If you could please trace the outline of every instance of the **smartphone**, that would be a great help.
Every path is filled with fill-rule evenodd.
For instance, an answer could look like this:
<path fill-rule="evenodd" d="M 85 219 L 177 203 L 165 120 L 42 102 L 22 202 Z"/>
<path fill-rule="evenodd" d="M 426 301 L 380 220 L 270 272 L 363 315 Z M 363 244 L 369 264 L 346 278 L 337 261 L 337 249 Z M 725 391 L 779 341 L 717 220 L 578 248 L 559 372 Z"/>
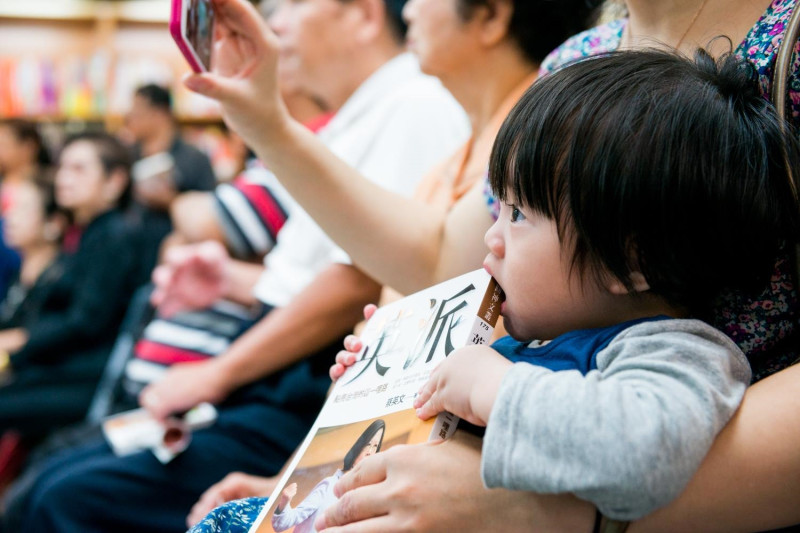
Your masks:
<path fill-rule="evenodd" d="M 192 69 L 196 72 L 208 72 L 211 68 L 211 61 L 215 15 L 211 0 L 172 0 L 172 8 L 170 20 L 170 33 Z"/>

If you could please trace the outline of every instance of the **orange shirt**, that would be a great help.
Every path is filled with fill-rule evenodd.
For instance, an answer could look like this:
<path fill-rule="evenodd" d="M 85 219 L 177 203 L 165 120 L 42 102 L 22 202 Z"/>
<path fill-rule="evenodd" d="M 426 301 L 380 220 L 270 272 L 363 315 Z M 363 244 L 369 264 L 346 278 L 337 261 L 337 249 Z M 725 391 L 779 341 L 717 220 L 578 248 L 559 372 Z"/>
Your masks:
<path fill-rule="evenodd" d="M 486 174 L 494 142 L 501 126 L 513 107 L 536 79 L 539 73 L 533 72 L 508 94 L 482 131 L 468 140 L 466 144 L 450 157 L 433 168 L 418 185 L 413 197 L 417 200 L 448 210 L 479 181 L 483 179 Z M 380 300 L 380 306 L 400 299 L 403 295 L 388 287 L 384 287 Z"/>
<path fill-rule="evenodd" d="M 414 198 L 427 204 L 448 209 L 480 180 L 485 176 L 494 142 L 503 122 L 513 107 L 538 76 L 534 71 L 509 93 L 481 132 L 469 139 L 466 144 L 450 157 L 435 167 L 422 180 L 415 191 Z"/>

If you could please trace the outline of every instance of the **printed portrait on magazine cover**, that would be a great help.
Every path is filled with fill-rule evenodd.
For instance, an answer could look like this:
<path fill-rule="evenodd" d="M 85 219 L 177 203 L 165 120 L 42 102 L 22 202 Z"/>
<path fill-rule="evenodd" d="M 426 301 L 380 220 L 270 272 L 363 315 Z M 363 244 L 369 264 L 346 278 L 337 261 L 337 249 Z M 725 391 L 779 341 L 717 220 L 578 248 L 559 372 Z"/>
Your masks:
<path fill-rule="evenodd" d="M 278 498 L 272 504 L 268 515 L 259 528 L 257 533 L 276 533 L 283 532 L 306 533 L 316 532 L 313 526 L 317 516 L 337 500 L 332 491 L 336 481 L 365 457 L 388 449 L 395 445 L 427 441 L 432 424 L 420 422 L 413 410 L 405 410 L 377 418 L 341 426 L 322 428 L 318 431 L 306 450 L 296 469 Z"/>

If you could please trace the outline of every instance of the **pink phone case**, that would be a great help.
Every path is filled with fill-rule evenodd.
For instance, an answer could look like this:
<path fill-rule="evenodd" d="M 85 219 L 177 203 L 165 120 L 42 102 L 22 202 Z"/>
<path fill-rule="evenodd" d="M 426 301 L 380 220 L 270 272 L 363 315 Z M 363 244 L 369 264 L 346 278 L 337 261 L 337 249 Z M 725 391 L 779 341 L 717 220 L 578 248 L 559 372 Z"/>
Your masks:
<path fill-rule="evenodd" d="M 206 71 L 205 67 L 197 60 L 189 43 L 185 38 L 182 32 L 182 26 L 183 6 L 184 2 L 189 2 L 192 0 L 172 0 L 172 6 L 169 27 L 170 33 L 180 50 L 194 72 L 199 73 Z"/>

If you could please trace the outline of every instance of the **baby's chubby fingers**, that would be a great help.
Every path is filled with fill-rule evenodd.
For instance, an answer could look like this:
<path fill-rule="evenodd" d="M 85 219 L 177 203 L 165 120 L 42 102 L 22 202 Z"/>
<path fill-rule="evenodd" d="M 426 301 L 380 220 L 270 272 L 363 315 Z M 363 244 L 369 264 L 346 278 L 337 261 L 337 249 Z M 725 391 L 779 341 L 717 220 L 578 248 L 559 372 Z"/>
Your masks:
<path fill-rule="evenodd" d="M 344 373 L 346 369 L 342 364 L 336 363 L 330 367 L 329 371 L 329 375 L 332 381 L 337 381 Z"/>
<path fill-rule="evenodd" d="M 431 377 L 420 390 L 414 402 L 414 406 L 417 416 L 422 420 L 426 420 L 436 415 L 444 409 L 440 401 L 440 397 L 437 393 L 437 379 L 432 375 Z"/>
<path fill-rule="evenodd" d="M 359 336 L 353 335 L 349 335 L 344 338 L 343 344 L 346 352 L 339 352 L 340 354 L 349 352 L 353 354 L 357 353 L 362 349 L 363 345 L 361 340 Z"/>

